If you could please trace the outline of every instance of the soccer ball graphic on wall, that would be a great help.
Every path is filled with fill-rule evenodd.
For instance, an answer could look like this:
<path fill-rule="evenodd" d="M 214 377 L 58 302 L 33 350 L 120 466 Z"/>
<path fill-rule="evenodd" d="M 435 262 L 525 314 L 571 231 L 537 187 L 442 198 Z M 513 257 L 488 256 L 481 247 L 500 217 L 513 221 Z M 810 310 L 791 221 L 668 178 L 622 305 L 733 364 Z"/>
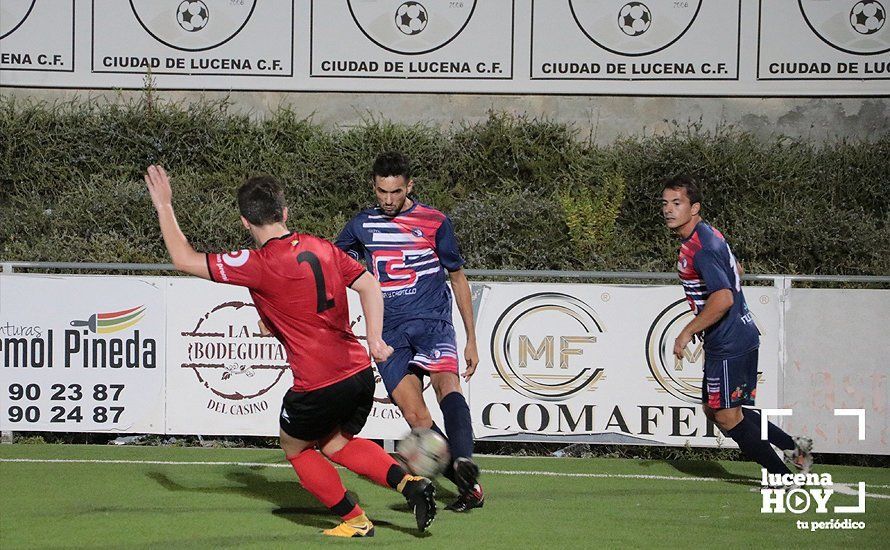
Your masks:
<path fill-rule="evenodd" d="M 850 14 L 850 20 L 851 24 L 856 31 L 861 34 L 866 35 L 874 34 L 882 28 L 886 19 L 886 12 L 882 4 L 874 0 L 863 0 L 856 3 L 853 7 Z"/>
<path fill-rule="evenodd" d="M 404 3 L 397 9 L 395 17 L 395 22 L 398 29 L 403 33 L 410 36 L 418 34 L 424 30 L 428 22 L 428 13 L 424 6 L 417 2 L 410 1 Z"/>
<path fill-rule="evenodd" d="M 651 12 L 647 6 L 640 2 L 629 2 L 622 7 L 619 13 L 618 22 L 620 29 L 626 34 L 630 36 L 638 36 L 644 33 L 650 28 L 652 20 L 652 16 Z"/>
<path fill-rule="evenodd" d="M 204 2 L 199 0 L 195 1 L 185 0 L 178 5 L 177 12 L 177 21 L 182 28 L 189 32 L 194 32 L 199 31 L 207 26 L 209 19 L 209 11 Z"/>

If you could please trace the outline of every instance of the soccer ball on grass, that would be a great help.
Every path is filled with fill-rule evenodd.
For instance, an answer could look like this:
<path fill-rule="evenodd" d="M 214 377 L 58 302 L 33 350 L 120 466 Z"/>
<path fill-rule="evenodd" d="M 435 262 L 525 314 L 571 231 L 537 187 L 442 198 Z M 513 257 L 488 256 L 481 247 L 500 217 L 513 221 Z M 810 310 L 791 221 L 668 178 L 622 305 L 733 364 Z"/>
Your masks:
<path fill-rule="evenodd" d="M 451 459 L 447 441 L 438 433 L 430 429 L 414 429 L 397 445 L 397 455 L 411 474 L 431 478 L 439 475 L 451 464 Z"/>

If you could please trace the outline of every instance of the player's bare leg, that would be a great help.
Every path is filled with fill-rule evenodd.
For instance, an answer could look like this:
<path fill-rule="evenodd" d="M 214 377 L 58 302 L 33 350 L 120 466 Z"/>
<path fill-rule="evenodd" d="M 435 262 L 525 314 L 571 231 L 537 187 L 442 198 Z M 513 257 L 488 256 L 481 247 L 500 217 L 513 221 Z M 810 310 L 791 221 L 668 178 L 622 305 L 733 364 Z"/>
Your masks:
<path fill-rule="evenodd" d="M 742 412 L 741 407 L 737 407 L 721 409 L 715 409 L 703 404 L 703 410 L 707 418 L 716 424 L 722 431 L 726 432 L 737 426 L 744 419 Z"/>
<path fill-rule="evenodd" d="M 412 374 L 407 374 L 399 383 L 392 393 L 392 397 L 402 413 L 406 421 L 412 429 L 416 428 L 423 429 L 430 429 L 433 423 L 431 415 L 422 395 L 422 382 L 420 378 Z"/>
<path fill-rule="evenodd" d="M 460 492 L 459 498 L 445 508 L 454 511 L 463 512 L 482 507 L 484 503 L 484 494 L 478 480 L 480 470 L 472 460 L 473 446 L 473 437 L 471 420 L 468 406 L 462 392 L 458 375 L 454 372 L 430 372 L 431 381 L 442 411 L 445 422 L 445 427 L 453 457 L 452 471 L 453 475 L 450 479 L 455 482 Z"/>

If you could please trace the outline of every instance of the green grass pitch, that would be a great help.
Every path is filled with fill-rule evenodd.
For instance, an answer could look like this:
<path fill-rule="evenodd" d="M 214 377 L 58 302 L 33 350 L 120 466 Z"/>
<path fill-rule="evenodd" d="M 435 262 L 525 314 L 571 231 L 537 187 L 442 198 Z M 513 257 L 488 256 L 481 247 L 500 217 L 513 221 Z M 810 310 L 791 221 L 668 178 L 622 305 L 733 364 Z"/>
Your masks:
<path fill-rule="evenodd" d="M 324 538 L 319 531 L 337 524 L 337 519 L 305 492 L 279 450 L 217 449 L 50 445 L 1 445 L 0 450 L 0 549 L 20 548 L 300 548 L 348 545 L 437 548 L 676 548 L 680 547 L 773 548 L 885 548 L 890 536 L 890 471 L 882 469 L 816 465 L 815 471 L 831 473 L 836 483 L 867 482 L 866 514 L 761 514 L 761 495 L 756 491 L 760 471 L 754 463 L 732 462 L 478 457 L 487 498 L 484 509 L 458 515 L 441 509 L 455 495 L 449 482 L 440 480 L 440 513 L 428 533 L 417 534 L 412 516 L 401 496 L 340 469 L 347 488 L 354 492 L 377 527 L 374 539 L 356 540 Z M 833 518 L 865 521 L 865 530 L 801 530 L 796 521 L 823 521 Z M 828 508 L 857 504 L 855 495 L 833 495 Z"/>

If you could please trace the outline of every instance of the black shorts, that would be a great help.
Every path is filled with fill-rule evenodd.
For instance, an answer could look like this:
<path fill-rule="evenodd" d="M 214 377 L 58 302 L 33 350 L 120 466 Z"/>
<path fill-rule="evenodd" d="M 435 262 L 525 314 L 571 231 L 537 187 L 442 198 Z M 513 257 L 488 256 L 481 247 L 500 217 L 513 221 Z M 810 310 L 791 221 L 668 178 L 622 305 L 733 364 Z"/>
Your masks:
<path fill-rule="evenodd" d="M 279 420 L 281 429 L 290 436 L 305 441 L 316 441 L 326 437 L 338 429 L 351 435 L 357 435 L 364 426 L 372 407 L 375 384 L 372 367 L 368 368 L 352 376 L 329 386 L 306 392 L 298 392 L 291 389 L 284 396 Z"/>

